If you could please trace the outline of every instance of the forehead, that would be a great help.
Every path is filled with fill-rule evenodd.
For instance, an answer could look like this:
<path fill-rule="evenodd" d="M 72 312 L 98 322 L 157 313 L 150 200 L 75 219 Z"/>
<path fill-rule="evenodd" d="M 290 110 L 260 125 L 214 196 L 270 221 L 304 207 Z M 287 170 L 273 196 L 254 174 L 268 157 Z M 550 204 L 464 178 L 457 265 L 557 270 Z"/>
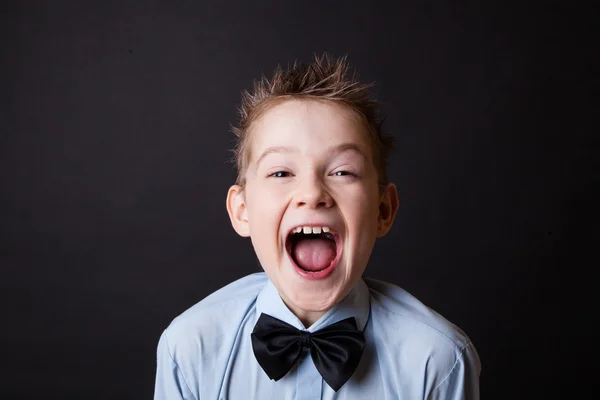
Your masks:
<path fill-rule="evenodd" d="M 370 148 L 367 128 L 359 116 L 348 107 L 331 102 L 314 100 L 294 100 L 284 100 L 268 108 L 255 123 L 250 131 L 251 161 L 266 148 L 274 146 L 294 147 L 303 153 L 316 153 L 331 147 L 346 144 L 353 144 L 363 150 L 366 156 Z"/>

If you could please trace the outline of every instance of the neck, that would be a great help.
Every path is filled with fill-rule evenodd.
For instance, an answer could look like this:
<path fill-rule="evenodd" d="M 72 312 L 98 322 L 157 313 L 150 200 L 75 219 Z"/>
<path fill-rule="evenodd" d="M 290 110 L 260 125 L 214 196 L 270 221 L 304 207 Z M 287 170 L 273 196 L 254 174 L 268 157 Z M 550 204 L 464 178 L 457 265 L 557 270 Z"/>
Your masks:
<path fill-rule="evenodd" d="M 309 312 L 305 314 L 304 315 L 296 313 L 294 313 L 300 320 L 303 324 L 305 328 L 308 328 L 316 322 L 320 317 L 324 315 L 324 312 Z"/>
<path fill-rule="evenodd" d="M 291 306 L 284 299 L 284 302 L 288 308 L 303 324 L 305 328 L 309 328 L 312 325 L 327 312 L 327 310 L 323 311 L 309 311 L 296 308 Z"/>

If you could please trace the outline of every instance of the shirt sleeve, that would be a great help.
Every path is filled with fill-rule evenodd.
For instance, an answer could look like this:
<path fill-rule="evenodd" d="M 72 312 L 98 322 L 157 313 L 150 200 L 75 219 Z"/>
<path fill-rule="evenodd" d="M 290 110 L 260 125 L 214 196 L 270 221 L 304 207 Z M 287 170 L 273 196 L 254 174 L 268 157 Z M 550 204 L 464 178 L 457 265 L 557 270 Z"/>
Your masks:
<path fill-rule="evenodd" d="M 479 379 L 481 367 L 479 356 L 471 342 L 463 348 L 459 357 L 450 372 L 442 382 L 437 386 L 429 397 L 429 400 L 479 400 L 480 396 L 479 389 Z"/>
<path fill-rule="evenodd" d="M 154 400 L 200 400 L 195 398 L 190 390 L 180 369 L 176 362 L 173 358 L 170 350 L 166 331 L 164 331 L 160 338 L 157 349 L 157 363 L 155 385 L 154 396 Z"/>

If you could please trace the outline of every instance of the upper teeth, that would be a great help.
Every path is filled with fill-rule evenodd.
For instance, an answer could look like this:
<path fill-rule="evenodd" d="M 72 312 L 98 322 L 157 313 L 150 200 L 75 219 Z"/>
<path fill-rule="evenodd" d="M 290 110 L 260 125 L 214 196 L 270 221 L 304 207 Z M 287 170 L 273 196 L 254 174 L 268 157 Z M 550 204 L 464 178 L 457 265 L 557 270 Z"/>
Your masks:
<path fill-rule="evenodd" d="M 326 226 L 321 227 L 301 226 L 293 229 L 293 233 L 299 233 L 301 232 L 305 234 L 319 234 L 322 232 L 326 233 L 330 232 L 330 228 Z"/>

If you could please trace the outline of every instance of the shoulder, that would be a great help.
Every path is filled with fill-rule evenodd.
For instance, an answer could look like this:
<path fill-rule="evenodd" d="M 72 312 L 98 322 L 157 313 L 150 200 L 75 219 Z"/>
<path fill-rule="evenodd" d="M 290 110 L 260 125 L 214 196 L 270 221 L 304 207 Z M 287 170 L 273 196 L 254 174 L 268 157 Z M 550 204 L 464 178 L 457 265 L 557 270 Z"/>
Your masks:
<path fill-rule="evenodd" d="M 371 300 L 371 318 L 372 328 L 377 341 L 395 361 L 414 371 L 436 377 L 436 382 L 430 382 L 426 385 L 431 385 L 430 390 L 435 387 L 459 365 L 466 362 L 471 363 L 474 368 L 479 369 L 479 361 L 476 351 L 467 335 L 457 326 L 424 304 L 405 290 L 392 284 L 373 279 L 365 279 L 370 292 Z"/>
<path fill-rule="evenodd" d="M 214 292 L 186 310 L 172 320 L 163 333 L 173 351 L 175 347 L 183 348 L 187 351 L 192 346 L 209 348 L 212 344 L 234 336 L 238 328 L 242 323 L 245 317 L 255 304 L 256 297 L 264 286 L 268 279 L 265 273 L 255 273 L 237 280 Z"/>
<path fill-rule="evenodd" d="M 429 331 L 450 345 L 461 348 L 468 344 L 469 339 L 465 333 L 457 326 L 432 309 L 427 306 L 411 294 L 402 288 L 393 284 L 373 279 L 365 279 L 370 292 L 372 302 L 372 306 L 378 313 L 387 313 L 388 317 L 387 321 L 393 324 L 400 324 L 404 325 L 409 324 L 419 331 Z"/>
<path fill-rule="evenodd" d="M 216 399 L 219 388 L 218 384 L 228 364 L 231 353 L 239 337 L 239 333 L 244 324 L 252 314 L 257 296 L 267 281 L 265 273 L 257 273 L 237 280 L 211 294 L 176 317 L 163 331 L 159 340 L 157 351 L 157 386 L 160 390 L 174 394 L 164 396 L 182 398 L 181 391 L 187 391 L 195 399 L 207 397 Z M 200 384 L 200 379 L 204 380 L 204 385 Z"/>

